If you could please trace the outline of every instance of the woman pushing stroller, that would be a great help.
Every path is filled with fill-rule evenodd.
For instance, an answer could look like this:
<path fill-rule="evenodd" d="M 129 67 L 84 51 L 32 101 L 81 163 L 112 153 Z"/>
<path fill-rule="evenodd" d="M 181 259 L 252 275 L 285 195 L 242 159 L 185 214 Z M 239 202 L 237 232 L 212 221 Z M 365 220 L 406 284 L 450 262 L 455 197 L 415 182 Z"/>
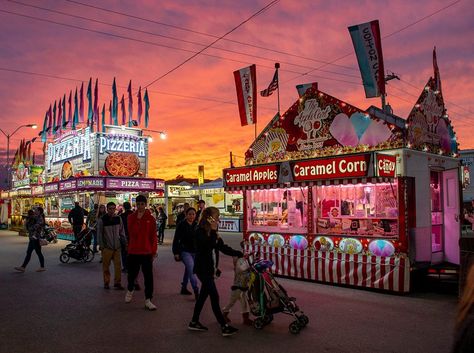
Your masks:
<path fill-rule="evenodd" d="M 219 296 L 214 279 L 216 272 L 215 263 L 213 257 L 213 253 L 216 249 L 226 255 L 231 256 L 242 257 L 244 253 L 233 249 L 225 244 L 217 233 L 219 221 L 219 210 L 214 207 L 208 207 L 202 213 L 198 228 L 196 235 L 196 254 L 194 267 L 194 271 L 201 283 L 201 288 L 198 298 L 196 302 L 192 319 L 188 326 L 188 330 L 201 331 L 206 331 L 209 329 L 199 322 L 200 313 L 208 296 L 210 296 L 212 309 L 215 316 L 218 322 L 221 326 L 222 336 L 229 336 L 234 334 L 239 330 L 227 324 L 220 307 L 219 300 Z"/>

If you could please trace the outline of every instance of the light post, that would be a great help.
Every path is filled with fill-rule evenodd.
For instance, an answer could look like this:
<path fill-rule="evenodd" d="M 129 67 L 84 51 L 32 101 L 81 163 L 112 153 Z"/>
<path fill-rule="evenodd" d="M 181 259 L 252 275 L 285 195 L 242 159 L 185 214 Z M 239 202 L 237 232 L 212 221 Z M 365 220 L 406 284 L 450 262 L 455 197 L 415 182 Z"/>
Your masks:
<path fill-rule="evenodd" d="M 19 130 L 24 127 L 29 127 L 34 129 L 38 128 L 36 124 L 24 124 L 19 126 L 11 133 L 10 134 L 6 133 L 0 128 L 0 132 L 7 138 L 7 159 L 6 163 L 7 169 L 7 177 L 9 181 L 9 174 L 10 166 L 9 168 L 10 162 L 10 138 Z M 10 186 L 10 184 L 8 181 L 8 185 Z"/>
<path fill-rule="evenodd" d="M 143 131 L 157 133 L 159 134 L 161 139 L 163 139 L 163 140 L 167 138 L 167 136 L 166 132 L 157 130 L 145 129 L 143 129 Z M 153 138 L 149 137 L 150 142 L 153 140 L 151 139 Z"/>

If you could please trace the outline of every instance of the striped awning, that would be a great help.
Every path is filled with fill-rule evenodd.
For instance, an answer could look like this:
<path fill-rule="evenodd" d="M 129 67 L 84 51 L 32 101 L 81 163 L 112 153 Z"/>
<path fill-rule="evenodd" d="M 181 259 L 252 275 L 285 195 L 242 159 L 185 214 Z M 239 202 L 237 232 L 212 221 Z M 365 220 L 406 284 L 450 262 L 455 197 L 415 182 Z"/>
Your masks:
<path fill-rule="evenodd" d="M 250 185 L 234 186 L 224 187 L 225 191 L 255 190 L 272 189 L 294 187 L 318 186 L 341 185 L 350 185 L 363 184 L 372 183 L 372 184 L 388 182 L 393 182 L 395 178 L 368 177 L 363 178 L 358 178 L 336 179 L 332 179 L 312 181 L 299 182 L 283 183 L 279 183 L 260 185 Z"/>

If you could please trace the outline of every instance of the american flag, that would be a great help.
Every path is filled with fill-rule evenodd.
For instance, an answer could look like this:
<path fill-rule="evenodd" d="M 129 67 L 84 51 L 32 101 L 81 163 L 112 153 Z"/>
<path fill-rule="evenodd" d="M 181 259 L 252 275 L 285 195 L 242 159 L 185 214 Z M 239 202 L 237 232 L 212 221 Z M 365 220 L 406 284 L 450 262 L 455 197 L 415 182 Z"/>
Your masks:
<path fill-rule="evenodd" d="M 276 69 L 272 80 L 267 89 L 264 90 L 260 92 L 261 96 L 263 97 L 267 97 L 271 95 L 277 88 L 278 90 L 278 69 Z"/>

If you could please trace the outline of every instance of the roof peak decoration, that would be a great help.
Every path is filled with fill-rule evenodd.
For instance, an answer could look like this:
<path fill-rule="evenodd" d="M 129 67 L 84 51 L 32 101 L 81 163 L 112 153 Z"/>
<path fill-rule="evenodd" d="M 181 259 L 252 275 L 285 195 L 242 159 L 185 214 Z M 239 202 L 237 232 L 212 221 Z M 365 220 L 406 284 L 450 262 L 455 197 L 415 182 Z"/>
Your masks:
<path fill-rule="evenodd" d="M 281 117 L 277 114 L 257 138 L 246 153 L 246 164 L 258 164 L 278 161 L 308 158 L 396 148 L 403 146 L 403 130 L 376 117 L 369 113 L 326 94 L 313 87 L 290 107 Z"/>

